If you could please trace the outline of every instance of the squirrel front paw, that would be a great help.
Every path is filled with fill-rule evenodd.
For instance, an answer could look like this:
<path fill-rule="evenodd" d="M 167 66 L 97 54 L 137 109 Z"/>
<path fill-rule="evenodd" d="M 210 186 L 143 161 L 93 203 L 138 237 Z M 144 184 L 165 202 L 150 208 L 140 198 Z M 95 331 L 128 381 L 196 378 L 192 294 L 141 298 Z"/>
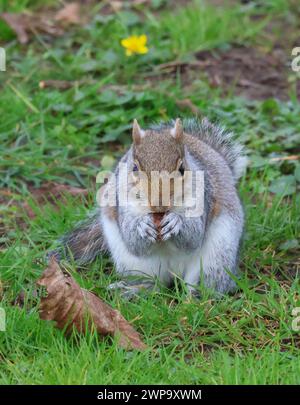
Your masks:
<path fill-rule="evenodd" d="M 181 216 L 176 213 L 173 212 L 166 214 L 162 221 L 161 226 L 161 238 L 164 242 L 173 236 L 176 236 L 179 232 L 182 226 L 182 220 Z"/>
<path fill-rule="evenodd" d="M 137 230 L 141 238 L 151 240 L 149 241 L 154 242 L 157 240 L 158 234 L 154 223 L 152 217 L 148 214 L 139 219 L 138 223 L 137 224 Z"/>

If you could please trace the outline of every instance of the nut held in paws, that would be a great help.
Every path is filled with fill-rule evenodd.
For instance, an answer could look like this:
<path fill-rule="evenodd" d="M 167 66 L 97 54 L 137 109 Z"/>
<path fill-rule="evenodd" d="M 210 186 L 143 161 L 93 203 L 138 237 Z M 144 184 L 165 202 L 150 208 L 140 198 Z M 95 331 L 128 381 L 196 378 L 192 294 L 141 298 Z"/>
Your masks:
<path fill-rule="evenodd" d="M 158 240 L 161 240 L 161 222 L 165 214 L 166 213 L 153 213 L 153 221 L 158 232 Z"/>

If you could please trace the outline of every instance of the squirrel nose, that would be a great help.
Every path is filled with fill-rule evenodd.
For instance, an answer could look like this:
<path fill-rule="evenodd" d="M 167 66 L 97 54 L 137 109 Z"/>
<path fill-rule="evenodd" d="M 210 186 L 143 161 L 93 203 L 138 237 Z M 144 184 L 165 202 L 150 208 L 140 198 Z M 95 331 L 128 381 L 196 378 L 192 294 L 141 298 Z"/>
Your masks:
<path fill-rule="evenodd" d="M 172 207 L 168 206 L 156 206 L 150 205 L 150 208 L 151 212 L 159 214 L 164 214 Z"/>

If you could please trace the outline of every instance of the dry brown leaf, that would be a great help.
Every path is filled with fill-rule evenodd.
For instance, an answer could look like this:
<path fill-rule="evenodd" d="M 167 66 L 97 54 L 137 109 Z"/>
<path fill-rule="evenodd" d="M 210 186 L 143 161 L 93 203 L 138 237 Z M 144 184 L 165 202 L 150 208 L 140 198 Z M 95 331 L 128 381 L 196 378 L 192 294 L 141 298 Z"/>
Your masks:
<path fill-rule="evenodd" d="M 54 18 L 55 20 L 60 22 L 65 25 L 78 24 L 81 22 L 80 8 L 80 4 L 73 2 L 75 3 L 70 3 L 65 5 L 61 10 L 57 12 Z"/>
<path fill-rule="evenodd" d="M 143 350 L 147 347 L 142 341 L 139 334 L 121 314 L 119 311 L 115 310 L 92 293 L 80 287 L 68 272 L 63 272 L 53 256 L 51 257 L 49 265 L 37 282 L 37 285 L 45 287 L 47 291 L 47 296 L 41 299 L 40 310 L 40 318 L 44 320 L 52 320 L 56 321 L 56 327 L 60 329 L 65 329 L 66 334 L 69 335 L 74 327 L 78 332 L 83 333 L 86 331 L 86 327 L 91 331 L 94 327 L 100 336 L 117 336 L 119 339 L 119 345 L 126 349 L 134 349 Z"/>
<path fill-rule="evenodd" d="M 51 35 L 61 35 L 63 32 L 61 28 L 53 24 L 46 16 L 40 15 L 31 15 L 23 13 L 19 14 L 13 13 L 1 13 L 0 16 L 10 27 L 15 33 L 20 43 L 24 44 L 28 43 L 32 34 L 41 33 L 45 33 Z"/>
<path fill-rule="evenodd" d="M 86 22 L 86 17 L 82 16 L 79 3 L 70 3 L 56 13 L 46 10 L 42 10 L 33 14 L 25 13 L 0 13 L 0 17 L 7 23 L 17 36 L 18 40 L 21 44 L 25 44 L 29 42 L 32 34 L 44 33 L 53 36 L 61 36 L 64 32 L 64 27 L 73 24 L 78 24 Z"/>
<path fill-rule="evenodd" d="M 9 26 L 16 34 L 20 43 L 23 44 L 27 43 L 29 40 L 27 25 L 25 21 L 24 15 L 20 14 L 5 13 L 1 13 L 1 17 Z"/>
<path fill-rule="evenodd" d="M 176 105 L 181 109 L 185 110 L 189 110 L 193 113 L 192 114 L 199 116 L 201 113 L 200 114 L 200 109 L 189 99 L 184 99 L 182 100 L 176 100 Z"/>

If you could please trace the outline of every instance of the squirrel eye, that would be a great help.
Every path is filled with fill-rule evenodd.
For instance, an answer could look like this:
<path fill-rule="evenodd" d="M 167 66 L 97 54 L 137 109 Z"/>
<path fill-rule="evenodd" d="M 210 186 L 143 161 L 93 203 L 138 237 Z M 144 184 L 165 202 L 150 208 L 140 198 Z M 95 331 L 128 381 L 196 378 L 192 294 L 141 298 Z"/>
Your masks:
<path fill-rule="evenodd" d="M 184 175 L 185 170 L 183 164 L 181 163 L 182 164 L 178 167 L 180 168 L 178 169 L 181 175 Z"/>
<path fill-rule="evenodd" d="M 138 171 L 138 167 L 135 163 L 133 166 L 133 170 L 134 172 Z"/>

